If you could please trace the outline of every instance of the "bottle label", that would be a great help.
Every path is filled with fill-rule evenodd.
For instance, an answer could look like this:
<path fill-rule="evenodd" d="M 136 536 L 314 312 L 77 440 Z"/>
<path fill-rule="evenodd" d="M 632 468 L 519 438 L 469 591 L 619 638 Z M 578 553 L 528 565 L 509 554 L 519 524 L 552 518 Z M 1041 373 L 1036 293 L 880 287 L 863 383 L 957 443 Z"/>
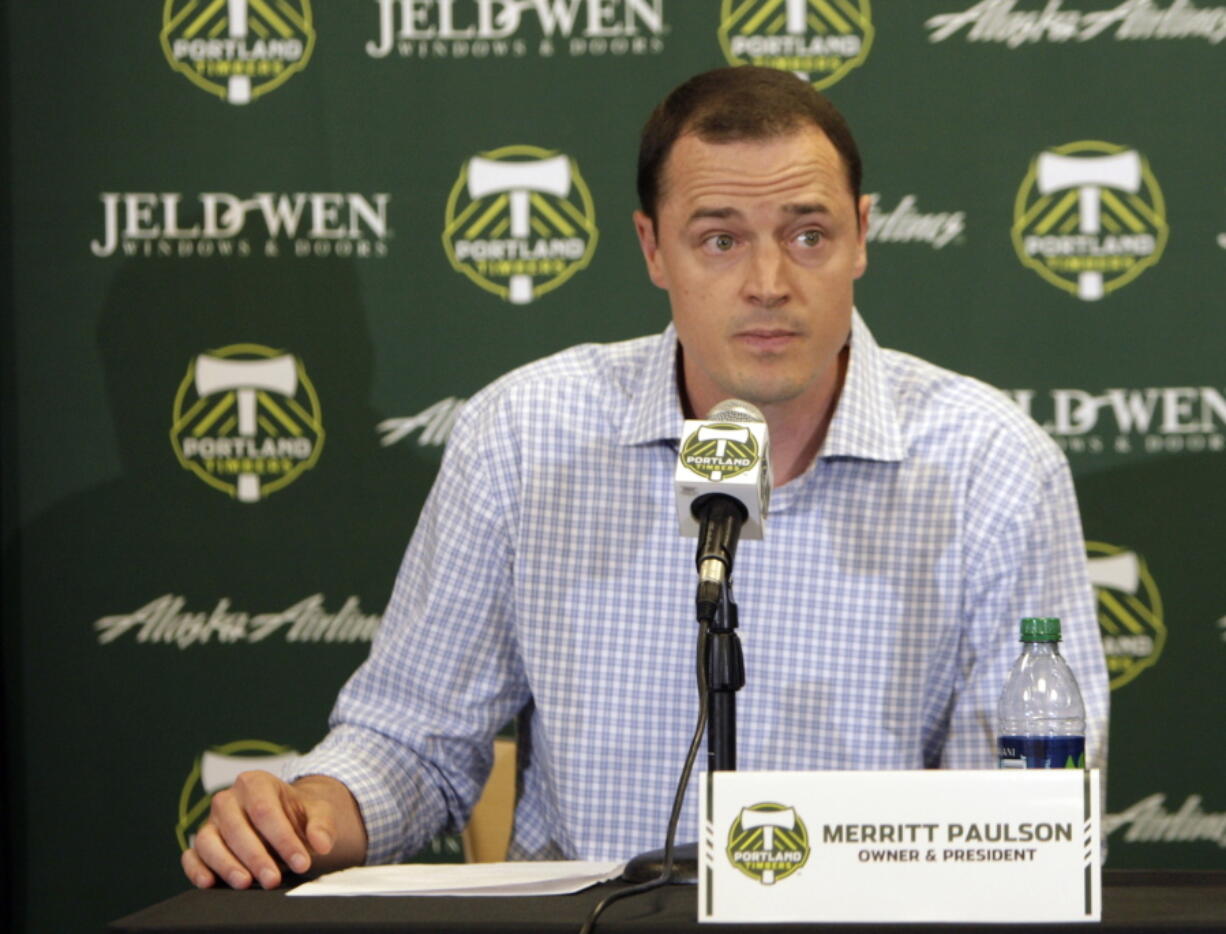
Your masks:
<path fill-rule="evenodd" d="M 998 738 L 999 768 L 1085 768 L 1084 736 L 1033 736 L 1007 735 Z"/>

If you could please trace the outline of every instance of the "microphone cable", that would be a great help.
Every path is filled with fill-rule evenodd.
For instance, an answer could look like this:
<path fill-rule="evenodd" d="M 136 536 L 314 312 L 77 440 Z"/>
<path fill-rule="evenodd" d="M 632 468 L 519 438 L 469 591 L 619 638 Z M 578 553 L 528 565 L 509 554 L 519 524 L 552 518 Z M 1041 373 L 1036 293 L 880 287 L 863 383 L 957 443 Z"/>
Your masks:
<path fill-rule="evenodd" d="M 699 714 L 678 786 L 676 790 L 667 830 L 661 874 L 656 878 L 610 894 L 593 907 L 578 934 L 592 934 L 599 916 L 614 902 L 632 896 L 644 893 L 669 883 L 673 875 L 675 840 L 680 817 L 691 774 L 705 733 L 709 710 L 706 663 L 708 628 L 705 623 L 701 626 L 697 643 L 697 680 L 699 691 Z"/>

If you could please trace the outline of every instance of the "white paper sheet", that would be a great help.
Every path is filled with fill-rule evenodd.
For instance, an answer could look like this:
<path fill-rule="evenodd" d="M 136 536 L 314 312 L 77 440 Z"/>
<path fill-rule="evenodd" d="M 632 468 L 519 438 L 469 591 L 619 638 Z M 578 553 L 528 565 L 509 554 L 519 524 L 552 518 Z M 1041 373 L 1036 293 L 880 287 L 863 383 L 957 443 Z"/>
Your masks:
<path fill-rule="evenodd" d="M 441 896 L 527 896 L 572 894 L 590 886 L 619 877 L 626 866 L 623 862 L 557 861 L 525 861 L 469 864 L 409 864 L 356 867 L 324 875 L 288 891 L 289 896 L 389 896 L 418 895 Z"/>

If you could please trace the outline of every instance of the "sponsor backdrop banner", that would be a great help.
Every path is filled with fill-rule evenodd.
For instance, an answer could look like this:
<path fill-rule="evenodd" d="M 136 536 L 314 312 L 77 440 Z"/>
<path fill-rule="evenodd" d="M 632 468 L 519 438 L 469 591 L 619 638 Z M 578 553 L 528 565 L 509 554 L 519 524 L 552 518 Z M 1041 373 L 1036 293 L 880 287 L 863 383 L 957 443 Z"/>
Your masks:
<path fill-rule="evenodd" d="M 652 104 L 686 75 L 722 64 L 758 63 L 795 71 L 836 99 L 858 133 L 871 197 L 870 266 L 856 299 L 880 340 L 999 385 L 1067 450 L 1076 476 L 1114 693 L 1105 831 L 1114 867 L 1226 867 L 1222 684 L 1226 669 L 1224 469 L 1226 465 L 1226 165 L 1222 110 L 1226 0 L 125 0 L 101 4 L 7 4 L 10 291 L 6 316 L 4 448 L 6 859 L 17 919 L 30 931 L 84 930 L 183 888 L 176 861 L 215 792 L 246 764 L 307 748 L 321 735 L 334 693 L 365 654 L 455 416 L 466 398 L 503 371 L 576 342 L 623 339 L 664 327 L 666 297 L 647 282 L 630 224 L 637 133 Z M 453 836 L 424 857 L 458 859 Z"/>

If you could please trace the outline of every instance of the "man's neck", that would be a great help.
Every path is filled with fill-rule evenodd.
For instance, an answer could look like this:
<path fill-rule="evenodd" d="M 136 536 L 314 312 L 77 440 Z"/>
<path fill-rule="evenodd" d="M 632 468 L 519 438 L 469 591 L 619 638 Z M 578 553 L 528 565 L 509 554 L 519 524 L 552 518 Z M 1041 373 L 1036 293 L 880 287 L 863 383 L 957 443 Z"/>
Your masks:
<path fill-rule="evenodd" d="M 760 406 L 768 425 L 771 447 L 773 486 L 778 488 L 804 473 L 820 452 L 835 412 L 844 382 L 849 358 L 849 347 L 844 347 L 836 359 L 836 379 L 815 406 L 813 400 L 801 398 L 778 404 Z"/>
<path fill-rule="evenodd" d="M 815 395 L 808 393 L 785 402 L 774 404 L 756 403 L 767 422 L 770 439 L 772 472 L 772 485 L 777 488 L 803 474 L 821 450 L 840 397 L 848 366 L 850 346 L 845 345 L 836 358 L 833 379 Z M 685 384 L 683 355 L 678 347 L 677 362 L 683 412 L 689 418 L 702 418 L 706 409 L 698 409 L 691 398 Z"/>

